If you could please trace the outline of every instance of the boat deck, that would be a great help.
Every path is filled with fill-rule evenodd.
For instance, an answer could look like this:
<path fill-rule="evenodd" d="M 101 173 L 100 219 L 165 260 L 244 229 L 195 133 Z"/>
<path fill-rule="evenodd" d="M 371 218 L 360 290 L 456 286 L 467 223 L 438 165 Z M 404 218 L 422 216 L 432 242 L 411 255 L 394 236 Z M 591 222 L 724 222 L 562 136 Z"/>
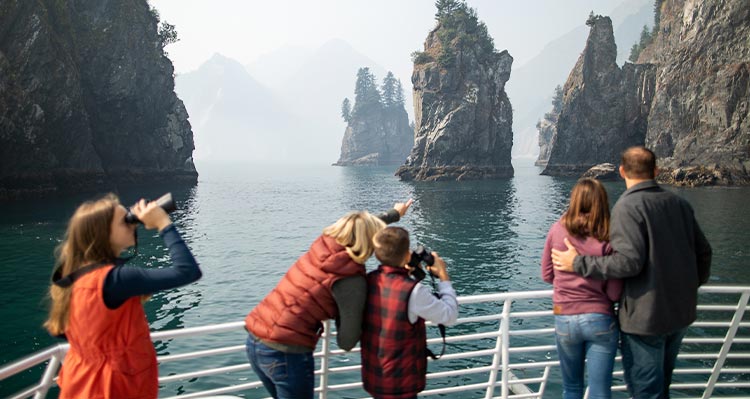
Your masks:
<path fill-rule="evenodd" d="M 560 389 L 559 365 L 554 344 L 554 322 L 551 310 L 551 290 L 514 292 L 459 297 L 460 313 L 458 324 L 447 329 L 447 351 L 441 360 L 430 362 L 427 388 L 420 396 L 442 396 L 466 398 L 538 398 L 556 396 Z M 684 341 L 671 387 L 676 396 L 693 398 L 750 397 L 750 321 L 743 320 L 750 295 L 750 287 L 705 286 L 700 289 L 698 320 L 691 326 Z M 266 397 L 266 392 L 251 370 L 244 353 L 244 321 L 155 332 L 151 335 L 159 354 L 161 396 L 175 399 L 202 398 L 221 395 L 242 395 L 246 397 Z M 348 353 L 335 347 L 335 333 L 328 322 L 316 354 L 317 396 L 322 399 L 340 397 L 368 397 L 361 387 L 358 348 Z M 0 368 L 0 381 L 9 380 L 33 369 L 43 368 L 39 382 L 14 394 L 2 392 L 12 398 L 45 398 L 55 383 L 57 372 L 68 348 L 68 344 L 58 344 Z M 626 397 L 619 355 L 614 372 L 613 397 Z M 439 351 L 442 341 L 437 335 L 437 328 L 428 328 L 430 348 Z"/>

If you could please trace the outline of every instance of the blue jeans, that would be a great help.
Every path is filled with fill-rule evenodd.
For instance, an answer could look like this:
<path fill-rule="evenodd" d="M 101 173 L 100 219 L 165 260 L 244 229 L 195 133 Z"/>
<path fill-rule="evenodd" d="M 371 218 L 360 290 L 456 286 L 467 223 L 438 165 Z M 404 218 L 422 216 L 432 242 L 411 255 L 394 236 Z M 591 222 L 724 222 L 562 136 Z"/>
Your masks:
<path fill-rule="evenodd" d="M 624 374 L 629 392 L 634 399 L 656 399 L 669 398 L 669 387 L 671 383 L 672 374 L 681 343 L 688 328 L 684 328 L 672 333 L 654 336 L 647 336 L 622 333 L 622 350 Z"/>
<path fill-rule="evenodd" d="M 575 315 L 555 315 L 556 344 L 563 377 L 563 399 L 582 399 L 584 394 L 584 361 L 588 362 L 589 399 L 611 398 L 611 389 L 613 366 L 618 344 L 619 329 L 616 318 L 610 315 L 595 313 L 586 313 Z"/>
<path fill-rule="evenodd" d="M 314 388 L 314 361 L 312 352 L 306 353 L 287 353 L 268 347 L 250 333 L 246 343 L 247 356 L 254 371 L 273 398 L 278 399 L 312 399 Z"/>

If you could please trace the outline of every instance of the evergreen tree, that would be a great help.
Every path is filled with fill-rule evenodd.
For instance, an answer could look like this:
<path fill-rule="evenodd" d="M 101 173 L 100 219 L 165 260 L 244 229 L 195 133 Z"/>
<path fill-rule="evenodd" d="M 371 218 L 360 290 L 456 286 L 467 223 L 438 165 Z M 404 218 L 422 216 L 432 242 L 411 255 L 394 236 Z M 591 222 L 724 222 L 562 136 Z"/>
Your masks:
<path fill-rule="evenodd" d="M 555 90 L 552 102 L 553 108 L 553 112 L 558 113 L 561 111 L 562 107 L 563 94 L 563 90 L 561 86 L 557 85 L 555 89 Z"/>
<path fill-rule="evenodd" d="M 382 95 L 382 100 L 384 108 L 389 108 L 393 106 L 397 103 L 396 96 L 397 98 L 397 82 L 392 72 L 389 71 L 384 79 L 381 87 Z"/>
<path fill-rule="evenodd" d="M 400 78 L 396 83 L 396 94 L 395 105 L 400 108 L 403 108 L 405 105 L 405 100 L 403 87 L 401 83 Z"/>
<path fill-rule="evenodd" d="M 349 123 L 351 119 L 351 107 L 350 100 L 346 97 L 343 101 L 341 111 L 341 115 L 345 122 Z"/>
<path fill-rule="evenodd" d="M 437 0 L 435 3 L 437 10 L 435 17 L 439 20 L 445 16 L 451 14 L 457 10 L 461 8 L 462 5 L 460 0 Z"/>
<path fill-rule="evenodd" d="M 557 85 L 554 91 L 552 102 L 553 109 L 549 112 L 544 114 L 544 118 L 549 121 L 556 122 L 562 109 L 563 94 L 563 90 L 561 86 Z M 537 129 L 540 129 L 541 121 L 537 122 Z"/>
<path fill-rule="evenodd" d="M 653 37 L 650 30 L 649 30 L 647 25 L 644 25 L 641 34 L 639 42 L 634 44 L 631 48 L 631 51 L 628 59 L 632 62 L 636 62 L 639 57 L 640 53 L 653 41 L 654 35 Z"/>
<path fill-rule="evenodd" d="M 482 60 L 495 52 L 494 41 L 489 35 L 486 25 L 478 19 L 475 9 L 471 8 L 462 0 L 439 0 L 435 3 L 438 10 L 435 16 L 440 27 L 437 34 L 443 48 L 437 58 L 438 63 L 445 67 L 452 65 L 457 53 L 468 48 L 478 48 L 477 54 Z M 417 52 L 414 63 L 421 63 L 423 57 Z"/>
<path fill-rule="evenodd" d="M 160 21 L 160 15 L 158 11 L 154 8 L 150 6 L 150 11 L 152 15 L 156 20 L 157 26 L 157 32 L 159 40 L 162 50 L 168 45 L 179 41 L 178 35 L 174 25 L 170 24 L 165 21 Z"/>
<path fill-rule="evenodd" d="M 355 117 L 362 109 L 368 108 L 374 105 L 381 106 L 381 96 L 376 83 L 374 74 L 372 74 L 366 66 L 358 70 L 357 75 L 357 79 L 355 87 L 355 102 L 352 113 Z"/>
<path fill-rule="evenodd" d="M 647 47 L 651 42 L 652 41 L 652 37 L 650 31 L 646 25 L 645 24 L 642 30 L 639 43 L 640 51 L 641 51 Z"/>
<path fill-rule="evenodd" d="M 629 61 L 633 63 L 637 62 L 638 57 L 640 53 L 640 49 L 638 45 L 638 43 L 634 43 L 632 47 L 631 46 L 630 54 L 628 58 Z"/>

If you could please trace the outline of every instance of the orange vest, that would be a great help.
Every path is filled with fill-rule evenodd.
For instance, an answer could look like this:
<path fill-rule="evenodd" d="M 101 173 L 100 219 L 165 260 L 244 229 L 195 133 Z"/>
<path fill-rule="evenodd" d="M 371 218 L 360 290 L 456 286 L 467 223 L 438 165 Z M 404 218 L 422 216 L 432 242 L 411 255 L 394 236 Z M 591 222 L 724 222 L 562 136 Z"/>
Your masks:
<path fill-rule="evenodd" d="M 158 394 L 158 371 L 155 351 L 151 341 L 148 323 L 139 297 L 132 297 L 117 309 L 112 310 L 107 308 L 103 299 L 103 287 L 105 279 L 112 266 L 107 266 L 88 273 L 75 282 L 72 289 L 69 318 L 65 333 L 70 346 L 59 374 L 58 383 L 61 389 L 59 398 L 114 399 L 155 399 Z"/>
<path fill-rule="evenodd" d="M 365 276 L 365 267 L 353 261 L 343 247 L 331 237 L 322 235 L 314 241 L 309 250 L 295 262 L 275 288 L 248 315 L 245 320 L 247 330 L 258 338 L 287 345 L 297 345 L 314 349 L 322 330 L 322 321 L 334 318 L 338 315 L 338 309 L 332 293 L 332 286 L 339 279 L 356 275 Z"/>

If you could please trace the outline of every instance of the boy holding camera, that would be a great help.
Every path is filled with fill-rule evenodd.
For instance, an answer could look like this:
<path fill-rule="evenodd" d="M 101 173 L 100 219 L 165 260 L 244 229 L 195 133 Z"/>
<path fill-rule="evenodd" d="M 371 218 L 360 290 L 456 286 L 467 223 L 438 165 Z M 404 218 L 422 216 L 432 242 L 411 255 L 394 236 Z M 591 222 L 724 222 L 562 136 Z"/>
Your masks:
<path fill-rule="evenodd" d="M 362 377 L 365 390 L 376 399 L 401 399 L 414 398 L 425 388 L 427 358 L 425 320 L 438 324 L 449 325 L 455 323 L 458 313 L 456 295 L 449 278 L 444 261 L 433 251 L 434 265 L 425 268 L 440 279 L 438 285 L 439 297 L 434 296 L 429 287 L 421 284 L 411 276 L 413 268 L 409 263 L 411 255 L 408 231 L 398 227 L 386 227 L 373 237 L 375 257 L 382 263 L 378 268 L 367 275 L 367 302 L 361 341 L 362 367 Z"/>

